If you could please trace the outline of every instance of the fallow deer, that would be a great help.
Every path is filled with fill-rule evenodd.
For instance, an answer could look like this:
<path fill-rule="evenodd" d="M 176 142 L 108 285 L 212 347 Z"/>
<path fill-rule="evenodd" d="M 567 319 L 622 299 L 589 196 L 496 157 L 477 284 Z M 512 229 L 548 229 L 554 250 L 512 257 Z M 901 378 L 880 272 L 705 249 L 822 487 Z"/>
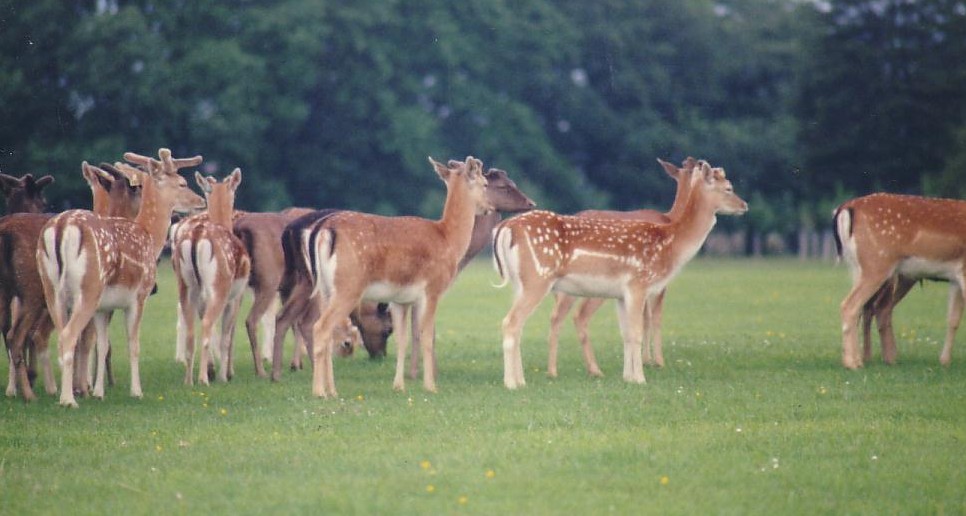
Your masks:
<path fill-rule="evenodd" d="M 525 385 L 520 344 L 523 325 L 542 299 L 552 290 L 582 297 L 617 298 L 619 319 L 624 346 L 624 381 L 644 383 L 643 362 L 641 358 L 645 304 L 654 300 L 690 259 L 696 255 L 716 222 L 716 213 L 741 215 L 748 210 L 747 203 L 737 196 L 722 168 L 711 168 L 707 162 L 699 161 L 692 172 L 691 195 L 679 219 L 663 225 L 636 221 L 591 219 L 560 215 L 544 211 L 533 211 L 504 221 L 494 232 L 494 264 L 504 283 L 512 283 L 515 291 L 514 302 L 502 324 L 504 359 L 504 383 L 507 388 L 515 389 Z"/>
<path fill-rule="evenodd" d="M 691 173 L 696 163 L 695 159 L 688 157 L 682 169 L 662 160 L 658 161 L 667 174 L 676 181 L 677 187 L 673 205 L 667 213 L 662 213 L 655 210 L 643 209 L 630 211 L 588 210 L 576 213 L 575 216 L 584 218 L 633 220 L 658 224 L 666 224 L 680 217 L 685 207 L 690 193 Z M 644 359 L 645 363 L 652 362 L 659 366 L 664 366 L 662 347 L 661 324 L 666 289 L 658 294 L 645 308 L 645 315 L 648 319 L 645 324 Z M 582 350 L 582 354 L 588 374 L 597 377 L 603 376 L 595 357 L 588 330 L 591 317 L 607 301 L 603 298 L 586 298 L 580 305 L 573 319 Z M 548 338 L 548 377 L 557 378 L 557 359 L 560 328 L 576 298 L 563 292 L 555 292 L 554 306 L 551 313 L 550 328 Z"/>
<path fill-rule="evenodd" d="M 47 306 L 57 330 L 61 370 L 60 405 L 76 407 L 72 386 L 73 382 L 75 348 L 81 331 L 93 319 L 97 332 L 98 366 L 93 395 L 99 398 L 104 396 L 104 362 L 107 349 L 107 314 L 118 308 L 125 311 L 130 360 L 131 382 L 130 395 L 142 397 L 139 370 L 140 339 L 139 330 L 145 301 L 155 284 L 157 260 L 163 247 L 173 209 L 178 208 L 185 211 L 202 206 L 205 200 L 188 189 L 186 180 L 177 173 L 179 169 L 200 164 L 203 158 L 172 159 L 169 149 L 159 149 L 160 161 L 133 153 L 125 153 L 124 159 L 147 168 L 147 174 L 131 169 L 131 173 L 144 174 L 141 207 L 135 220 L 98 216 L 83 210 L 71 210 L 55 216 L 43 229 L 38 247 L 37 258 Z"/>
<path fill-rule="evenodd" d="M 292 370 L 301 369 L 301 354 L 314 348 L 314 339 L 311 329 L 321 313 L 323 299 L 314 283 L 315 276 L 304 250 L 315 244 L 323 220 L 339 211 L 332 208 L 307 212 L 286 225 L 281 238 L 284 266 L 278 289 L 281 305 L 276 318 L 272 357 L 272 381 L 280 381 L 283 346 L 286 333 L 291 328 L 296 338 L 296 346 L 291 365 Z M 333 340 L 340 343 L 338 354 L 345 356 L 350 354 L 360 340 L 373 359 L 385 355 L 386 342 L 392 331 L 392 325 L 386 304 L 360 303 L 347 319 L 338 324 L 333 333 Z"/>
<path fill-rule="evenodd" d="M 214 326 L 220 318 L 221 324 L 216 355 L 220 356 L 219 381 L 228 382 L 233 352 L 231 348 L 233 330 L 242 295 L 247 285 L 251 267 L 250 259 L 242 243 L 231 231 L 235 193 L 242 179 L 241 170 L 236 168 L 222 183 L 196 172 L 196 181 L 205 193 L 208 210 L 208 220 L 191 226 L 181 233 L 172 247 L 172 262 L 178 282 L 180 317 L 185 324 L 184 347 L 186 351 L 185 384 L 191 385 L 194 365 L 194 320 L 196 313 L 202 323 L 199 377 L 199 383 L 208 385 L 208 366 Z"/>
<path fill-rule="evenodd" d="M 11 296 L 18 298 L 22 308 L 14 319 L 8 343 L 11 349 L 11 381 L 8 385 L 7 396 L 15 396 L 17 391 L 15 376 L 19 375 L 20 389 L 26 401 L 35 399 L 30 380 L 35 367 L 26 367 L 24 356 L 29 349 L 32 362 L 40 362 L 44 369 L 45 389 L 50 394 L 56 394 L 56 387 L 47 353 L 47 345 L 53 326 L 47 308 L 36 257 L 38 242 L 42 229 L 54 214 L 23 214 L 15 217 L 0 219 L 0 247 L 3 258 L 0 262 L 0 305 Z M 91 188 L 95 213 L 106 216 L 119 216 L 133 218 L 140 205 L 140 184 L 111 167 L 93 167 L 84 162 L 82 166 L 83 175 Z M 88 383 L 86 361 L 78 360 L 76 391 L 86 392 Z M 93 326 L 87 326 L 82 341 L 87 349 L 93 333 Z"/>
<path fill-rule="evenodd" d="M 857 324 L 859 317 L 869 302 L 885 285 L 888 310 L 886 322 L 891 326 L 891 309 L 918 279 L 935 279 L 949 281 L 949 291 L 946 335 L 939 362 L 944 366 L 950 363 L 954 338 L 961 318 L 966 296 L 966 201 L 880 193 L 853 199 L 839 206 L 834 213 L 834 226 L 840 251 L 851 271 L 853 286 L 840 305 L 843 337 L 843 365 L 852 370 L 863 366 L 863 357 L 858 350 Z M 884 342 L 884 358 L 889 362 L 895 360 L 895 345 L 893 337 L 890 343 Z"/>
<path fill-rule="evenodd" d="M 432 337 L 438 302 L 457 274 L 459 263 L 469 245 L 475 216 L 493 210 L 485 194 L 486 182 L 479 160 L 468 156 L 465 162 L 451 162 L 448 166 L 429 159 L 437 173 L 446 185 L 447 195 L 441 220 L 433 221 L 415 217 L 384 217 L 358 212 L 340 211 L 323 220 L 314 245 L 305 250 L 315 279 L 316 292 L 325 296 L 325 307 L 313 328 L 313 395 L 322 397 L 337 396 L 332 368 L 333 328 L 347 317 L 361 299 L 415 306 L 424 369 L 423 384 L 427 391 L 436 392 Z M 408 334 L 397 330 L 398 345 L 397 364 L 393 387 L 398 390 L 404 389 L 404 369 Z"/>
<path fill-rule="evenodd" d="M 16 290 L 13 283 L 17 280 L 16 270 L 10 269 L 17 253 L 16 240 L 21 235 L 17 227 L 23 218 L 19 217 L 8 220 L 4 217 L 0 217 L 0 270 L 0 337 L 4 340 L 10 366 L 8 379 L 7 396 L 16 396 L 16 373 L 11 351 L 10 330 L 19 314 L 20 300 L 15 294 Z M 47 205 L 43 192 L 44 188 L 53 183 L 54 177 L 47 175 L 35 180 L 32 174 L 26 174 L 19 178 L 0 173 L 0 192 L 4 197 L 7 214 L 25 213 L 30 214 L 39 214 L 45 211 Z"/>
<path fill-rule="evenodd" d="M 26 174 L 19 178 L 0 173 L 0 189 L 5 199 L 7 214 L 22 213 L 43 213 L 46 209 L 46 200 L 43 194 L 43 189 L 55 181 L 52 176 L 47 175 L 35 180 L 32 174 Z"/>
<path fill-rule="evenodd" d="M 493 212 L 475 216 L 469 247 L 458 265 L 460 271 L 490 243 L 493 230 L 502 219 L 502 213 L 516 213 L 526 211 L 534 208 L 537 204 L 523 193 L 510 178 L 505 170 L 490 167 L 484 174 L 487 181 L 486 194 L 488 200 L 493 206 Z M 409 378 L 417 379 L 419 361 L 418 336 L 413 333 L 412 338 L 412 350 L 410 354 Z M 395 316 L 398 321 L 411 322 L 411 328 L 415 329 L 416 325 L 415 317 L 410 321 L 408 310 L 402 310 Z M 435 364 L 435 355 L 433 359 Z"/>

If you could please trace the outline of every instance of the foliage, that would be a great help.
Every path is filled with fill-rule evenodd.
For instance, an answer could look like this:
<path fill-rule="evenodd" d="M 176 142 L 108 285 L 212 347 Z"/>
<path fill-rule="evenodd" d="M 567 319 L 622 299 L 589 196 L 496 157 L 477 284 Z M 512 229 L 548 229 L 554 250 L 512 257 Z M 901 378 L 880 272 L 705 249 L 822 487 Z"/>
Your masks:
<path fill-rule="evenodd" d="M 690 154 L 726 168 L 744 197 L 755 200 L 755 216 L 725 223 L 729 228 L 787 232 L 805 219 L 825 228 L 828 216 L 813 208 L 876 189 L 917 192 L 929 188 L 957 196 L 963 143 L 955 136 L 966 116 L 966 70 L 950 65 L 966 52 L 966 7 L 961 1 L 849 0 L 828 3 L 791 0 L 506 1 L 480 0 L 443 3 L 421 0 L 368 3 L 317 0 L 156 2 L 149 0 L 91 0 L 76 2 L 0 0 L 0 168 L 7 173 L 55 173 L 59 182 L 49 194 L 55 207 L 87 205 L 88 192 L 76 171 L 79 161 L 114 161 L 127 149 L 149 154 L 166 145 L 182 155 L 204 154 L 209 174 L 243 167 L 248 186 L 239 191 L 239 206 L 255 211 L 299 205 L 436 216 L 444 194 L 425 158 L 460 159 L 471 154 L 508 171 L 542 207 L 569 212 L 590 207 L 627 209 L 670 206 L 674 190 L 655 163 L 655 158 L 679 161 Z"/>
<path fill-rule="evenodd" d="M 647 368 L 647 385 L 631 385 L 621 381 L 621 349 L 614 310 L 600 310 L 591 329 L 605 379 L 586 377 L 573 331 L 567 326 L 562 336 L 560 378 L 544 377 L 549 303 L 543 303 L 524 331 L 523 350 L 528 386 L 514 393 L 503 388 L 499 327 L 510 301 L 510 290 L 491 288 L 495 275 L 483 260 L 465 270 L 441 306 L 437 334 L 441 392 L 427 395 L 416 380 L 402 394 L 391 391 L 394 360 L 371 361 L 360 356 L 336 361 L 335 370 L 341 399 L 324 401 L 310 397 L 310 371 L 287 372 L 278 384 L 254 377 L 240 321 L 235 377 L 229 385 L 183 386 L 181 366 L 172 361 L 176 296 L 170 264 L 162 262 L 159 292 L 148 301 L 142 333 L 141 371 L 146 398 L 134 401 L 127 395 L 127 354 L 121 345 L 113 355 L 119 383 L 100 401 L 81 398 L 79 410 L 62 409 L 49 395 L 28 406 L 15 399 L 0 399 L 0 510 L 6 514 L 58 512 L 68 503 L 72 513 L 260 513 L 264 512 L 554 514 L 566 511 L 671 514 L 741 513 L 748 514 L 881 513 L 883 506 L 896 513 L 961 513 L 966 510 L 965 473 L 958 460 L 966 433 L 966 369 L 960 347 L 948 369 L 937 364 L 945 326 L 946 284 L 928 283 L 899 305 L 894 322 L 900 346 L 900 364 L 887 368 L 876 359 L 859 372 L 841 368 L 837 304 L 848 288 L 848 272 L 828 264 L 747 260 L 739 262 L 699 261 L 688 266 L 670 288 L 664 318 L 666 369 Z M 122 342 L 122 318 L 115 317 L 113 341 Z"/>

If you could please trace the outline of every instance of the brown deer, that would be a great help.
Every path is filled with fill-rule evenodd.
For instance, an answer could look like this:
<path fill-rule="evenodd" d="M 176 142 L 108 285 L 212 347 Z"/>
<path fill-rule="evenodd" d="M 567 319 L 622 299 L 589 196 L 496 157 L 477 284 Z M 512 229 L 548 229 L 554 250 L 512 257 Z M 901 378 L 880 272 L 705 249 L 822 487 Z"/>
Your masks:
<path fill-rule="evenodd" d="M 918 279 L 933 279 L 950 281 L 946 338 L 939 358 L 942 365 L 950 364 L 953 342 L 963 311 L 966 285 L 966 201 L 880 193 L 850 200 L 837 207 L 834 216 L 834 225 L 840 252 L 851 270 L 853 285 L 840 307 L 843 337 L 843 365 L 850 369 L 862 368 L 864 356 L 858 352 L 857 327 L 859 316 L 865 311 L 867 320 L 878 310 L 885 309 L 887 313 L 879 315 L 880 331 L 885 325 L 889 334 L 889 341 L 883 340 L 884 359 L 890 363 L 895 360 L 895 343 L 891 331 L 891 310 Z"/>
<path fill-rule="evenodd" d="M 52 176 L 47 175 L 35 180 L 32 174 L 26 174 L 19 178 L 0 173 L 0 189 L 5 199 L 7 214 L 22 213 L 43 213 L 46 209 L 46 200 L 43 194 L 43 189 L 55 181 Z"/>
<path fill-rule="evenodd" d="M 617 298 L 619 319 L 624 346 L 624 381 L 644 383 L 643 362 L 641 358 L 645 304 L 654 300 L 690 259 L 696 255 L 716 222 L 716 213 L 740 215 L 748 210 L 747 203 L 737 196 L 721 168 L 711 168 L 707 162 L 699 161 L 694 168 L 689 199 L 679 219 L 666 224 L 621 220 L 602 220 L 560 215 L 544 211 L 533 211 L 504 221 L 494 232 L 494 264 L 503 281 L 512 283 L 515 291 L 514 303 L 503 321 L 504 381 L 506 388 L 514 389 L 525 385 L 520 344 L 523 325 L 542 299 L 552 290 L 582 297 Z"/>
<path fill-rule="evenodd" d="M 77 407 L 72 388 L 75 350 L 81 331 L 93 319 L 97 332 L 98 366 L 93 395 L 99 398 L 104 396 L 104 363 L 107 350 L 107 314 L 118 308 L 125 311 L 131 374 L 131 396 L 140 398 L 142 394 L 139 372 L 140 339 L 139 329 L 145 301 L 155 284 L 157 260 L 162 249 L 174 209 L 188 210 L 203 206 L 204 200 L 188 188 L 186 180 L 177 173 L 179 169 L 200 164 L 203 158 L 172 159 L 169 149 L 159 149 L 160 161 L 133 153 L 124 153 L 125 160 L 145 167 L 147 174 L 130 168 L 131 173 L 144 174 L 141 207 L 135 220 L 98 216 L 83 210 L 71 210 L 55 216 L 43 229 L 37 252 L 38 265 L 48 308 L 58 333 L 58 344 L 62 374 L 60 405 Z"/>
<path fill-rule="evenodd" d="M 8 352 L 9 366 L 8 386 L 6 392 L 7 396 L 16 396 L 16 374 L 11 352 L 11 343 L 7 335 L 19 313 L 20 299 L 14 295 L 15 289 L 13 283 L 17 279 L 15 270 L 9 269 L 16 254 L 15 241 L 20 233 L 17 229 L 19 217 L 7 221 L 5 216 L 0 218 L 0 256 L 3 263 L 0 263 L 0 336 L 4 341 Z M 47 204 L 42 190 L 54 182 L 54 178 L 48 175 L 44 176 L 37 180 L 29 173 L 19 178 L 0 173 L 0 193 L 4 195 L 7 214 L 27 213 L 32 214 L 39 214 L 45 211 Z"/>
<path fill-rule="evenodd" d="M 469 247 L 458 265 L 460 271 L 491 242 L 493 230 L 502 219 L 502 213 L 516 213 L 533 209 L 537 204 L 523 193 L 510 178 L 505 170 L 494 168 L 490 168 L 484 175 L 487 181 L 486 193 L 487 199 L 492 205 L 494 212 L 475 216 Z M 412 350 L 410 354 L 410 360 L 409 377 L 413 379 L 417 378 L 420 352 L 418 348 L 418 337 L 413 331 L 412 338 Z M 396 317 L 404 327 L 409 320 L 408 310 L 398 307 L 399 312 Z M 417 321 L 413 318 L 411 327 L 415 331 Z M 433 359 L 435 364 L 435 355 Z"/>
<path fill-rule="evenodd" d="M 205 193 L 208 210 L 208 220 L 194 225 L 180 233 L 172 248 L 172 262 L 178 282 L 180 317 L 185 324 L 184 347 L 186 351 L 186 365 L 184 383 L 191 386 L 195 352 L 194 319 L 196 314 L 202 320 L 199 383 L 208 385 L 208 360 L 211 348 L 215 348 L 220 357 L 219 380 L 227 383 L 231 371 L 233 330 L 242 295 L 247 285 L 251 267 L 251 261 L 242 243 L 231 231 L 235 193 L 242 179 L 241 170 L 236 168 L 224 181 L 219 182 L 212 177 L 205 177 L 196 171 L 195 180 Z M 221 327 L 217 344 L 212 344 L 213 328 L 220 317 Z"/>
<path fill-rule="evenodd" d="M 595 219 L 610 219 L 631 220 L 661 224 L 666 224 L 681 217 L 690 193 L 692 171 L 697 161 L 688 157 L 681 169 L 658 158 L 659 163 L 670 177 L 676 181 L 677 186 L 675 198 L 670 211 L 662 213 L 655 210 L 643 209 L 628 211 L 590 210 L 579 212 L 574 216 Z M 603 376 L 595 357 L 588 330 L 591 318 L 607 299 L 601 298 L 585 298 L 581 304 L 573 319 L 581 346 L 583 358 L 589 375 L 597 377 Z M 645 308 L 645 315 L 648 319 L 645 324 L 644 359 L 645 363 L 653 363 L 662 367 L 664 363 L 660 328 L 663 310 L 663 302 L 666 292 L 665 288 Z M 576 298 L 563 292 L 555 292 L 554 306 L 551 313 L 550 328 L 548 338 L 548 377 L 557 378 L 557 359 L 560 328 L 572 306 L 576 302 Z"/>
<path fill-rule="evenodd" d="M 302 354 L 313 348 L 314 339 L 311 329 L 321 313 L 323 298 L 314 283 L 314 276 L 305 251 L 317 240 L 322 221 L 340 211 L 333 208 L 307 212 L 286 225 L 281 238 L 284 266 L 278 289 L 281 305 L 276 318 L 272 357 L 272 381 L 280 381 L 283 346 L 286 333 L 291 328 L 296 338 L 296 345 L 291 364 L 291 370 L 301 369 Z M 357 341 L 361 341 L 372 359 L 385 356 L 386 342 L 393 329 L 387 305 L 364 302 L 353 310 L 348 319 L 337 325 L 333 334 L 333 341 L 341 343 L 337 350 L 341 356 L 350 356 Z"/>
<path fill-rule="evenodd" d="M 424 370 L 424 389 L 436 392 L 432 337 L 437 303 L 457 275 L 459 262 L 468 248 L 475 216 L 493 210 L 485 195 L 486 181 L 479 160 L 467 156 L 465 163 L 451 161 L 447 166 L 429 159 L 437 173 L 447 186 L 447 195 L 441 220 L 433 221 L 415 217 L 384 217 L 356 212 L 340 211 L 323 220 L 316 241 L 306 252 L 315 280 L 316 290 L 326 296 L 325 307 L 313 328 L 313 395 L 322 397 L 337 396 L 332 368 L 333 328 L 350 314 L 362 299 L 415 306 Z M 404 364 L 408 337 L 404 331 L 396 331 L 399 345 L 394 389 L 404 389 Z"/>
<path fill-rule="evenodd" d="M 11 357 L 11 381 L 8 385 L 7 396 L 16 396 L 18 381 L 25 400 L 30 401 L 35 399 L 30 380 L 35 369 L 35 362 L 39 360 L 44 369 L 45 389 L 50 394 L 56 394 L 56 385 L 47 355 L 47 344 L 54 325 L 48 313 L 36 258 L 38 240 L 45 224 L 52 218 L 52 214 L 25 214 L 0 220 L 0 254 L 3 258 L 0 262 L 0 306 L 4 306 L 11 297 L 18 299 L 22 308 L 14 318 L 8 341 Z M 92 189 L 94 211 L 101 215 L 133 217 L 140 204 L 140 185 L 110 166 L 93 167 L 84 162 L 81 167 L 84 177 Z M 88 386 L 86 360 L 78 359 L 76 390 L 85 394 Z M 94 329 L 90 325 L 85 331 L 79 355 L 86 355 Z M 30 350 L 31 367 L 27 367 L 24 355 Z"/>

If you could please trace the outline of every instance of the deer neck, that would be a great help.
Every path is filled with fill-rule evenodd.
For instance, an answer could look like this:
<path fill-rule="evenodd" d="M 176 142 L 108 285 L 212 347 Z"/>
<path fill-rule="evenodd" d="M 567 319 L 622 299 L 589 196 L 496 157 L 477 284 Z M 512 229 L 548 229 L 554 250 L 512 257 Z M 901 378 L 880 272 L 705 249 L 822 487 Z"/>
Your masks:
<path fill-rule="evenodd" d="M 476 214 L 476 206 L 471 198 L 468 186 L 463 178 L 457 178 L 452 185 L 447 184 L 447 197 L 439 224 L 451 249 L 455 251 L 456 259 L 461 258 L 469 246 Z"/>
<path fill-rule="evenodd" d="M 669 211 L 665 213 L 665 216 L 672 220 L 676 220 L 680 218 L 688 207 L 689 201 L 688 203 L 692 187 L 690 178 L 678 178 L 677 186 L 674 201 Z"/>
<path fill-rule="evenodd" d="M 153 180 L 149 179 L 144 182 L 141 206 L 135 221 L 150 236 L 156 255 L 160 255 L 170 226 L 170 219 L 173 209 L 173 203 L 162 198 L 159 188 L 155 185 Z"/>
<path fill-rule="evenodd" d="M 211 195 L 208 199 L 208 210 L 210 222 L 220 225 L 226 228 L 232 228 L 233 203 L 227 197 L 227 195 Z"/>
<path fill-rule="evenodd" d="M 667 228 L 674 237 L 670 251 L 675 262 L 685 262 L 695 256 L 700 249 L 716 222 L 716 209 L 705 195 L 696 194 L 692 196 L 681 211 L 680 217 L 668 224 Z"/>

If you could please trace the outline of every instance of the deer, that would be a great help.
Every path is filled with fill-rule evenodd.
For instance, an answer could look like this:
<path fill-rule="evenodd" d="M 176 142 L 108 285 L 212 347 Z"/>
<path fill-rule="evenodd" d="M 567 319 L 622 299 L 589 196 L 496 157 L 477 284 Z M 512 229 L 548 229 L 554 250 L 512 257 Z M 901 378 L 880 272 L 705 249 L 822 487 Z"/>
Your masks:
<path fill-rule="evenodd" d="M 33 175 L 28 173 L 19 178 L 0 173 L 0 189 L 5 199 L 7 214 L 22 213 L 43 213 L 47 206 L 43 191 L 46 187 L 55 182 L 54 178 L 48 174 L 35 180 Z"/>
<path fill-rule="evenodd" d="M 4 259 L 0 266 L 0 277 L 5 281 L 0 281 L 0 335 L 4 340 L 8 351 L 9 371 L 7 396 L 16 396 L 15 369 L 10 351 L 11 345 L 8 334 L 18 314 L 20 300 L 12 294 L 17 290 L 13 288 L 14 276 L 14 269 L 6 270 L 16 252 L 11 246 L 18 233 L 16 229 L 17 223 L 12 222 L 15 218 L 5 222 L 5 218 L 0 218 L 0 253 Z M 54 177 L 47 175 L 35 180 L 32 174 L 26 174 L 19 178 L 0 173 L 0 191 L 3 195 L 8 214 L 26 213 L 39 214 L 46 210 L 47 204 L 43 192 L 45 188 L 54 182 Z"/>
<path fill-rule="evenodd" d="M 196 182 L 204 192 L 207 203 L 208 220 L 191 226 L 181 233 L 173 245 L 172 262 L 178 282 L 179 304 L 185 329 L 183 346 L 186 350 L 185 385 L 192 385 L 195 346 L 194 319 L 196 314 L 201 320 L 201 345 L 198 382 L 208 386 L 208 361 L 211 347 L 216 348 L 220 357 L 218 380 L 228 382 L 232 359 L 232 334 L 242 295 L 247 287 L 252 262 L 242 243 L 232 232 L 232 220 L 235 194 L 242 179 L 241 170 L 237 168 L 221 182 L 212 177 L 195 173 Z M 214 326 L 219 319 L 222 323 L 217 344 L 211 343 Z"/>
<path fill-rule="evenodd" d="M 24 357 L 27 350 L 31 351 L 31 363 L 37 356 L 44 370 L 45 388 L 49 395 L 56 394 L 56 385 L 47 355 L 47 343 L 53 328 L 53 323 L 48 313 L 36 258 L 37 245 L 43 226 L 55 215 L 51 214 L 23 214 L 0 219 L 0 256 L 5 257 L 0 262 L 0 307 L 6 306 L 11 298 L 17 298 L 22 308 L 14 318 L 8 341 L 11 358 L 10 379 L 7 390 L 7 396 L 17 396 L 17 382 L 26 402 L 36 399 L 31 383 L 34 367 L 27 367 Z M 140 184 L 110 166 L 95 167 L 83 162 L 82 172 L 92 191 L 94 213 L 101 215 L 133 218 L 140 205 Z M 88 384 L 86 360 L 78 360 L 76 391 L 86 393 Z M 82 339 L 81 354 L 86 354 L 94 327 L 88 326 Z"/>
<path fill-rule="evenodd" d="M 321 313 L 324 298 L 316 290 L 311 264 L 306 261 L 307 254 L 302 251 L 310 247 L 318 237 L 321 222 L 339 211 L 333 208 L 306 212 L 286 225 L 281 238 L 284 267 L 278 286 L 281 308 L 276 316 L 272 355 L 272 381 L 279 381 L 281 377 L 281 365 L 285 334 L 292 328 L 296 338 L 296 348 L 291 364 L 291 370 L 302 369 L 301 354 L 314 348 L 314 338 L 311 329 Z M 349 356 L 360 341 L 366 348 L 371 358 L 379 358 L 385 355 L 387 340 L 393 329 L 387 303 L 361 303 L 350 313 L 349 318 L 336 325 L 332 340 L 339 342 L 338 353 L 343 356 Z"/>
<path fill-rule="evenodd" d="M 124 154 L 124 160 L 145 167 L 146 173 L 118 162 L 115 166 L 139 175 L 143 183 L 141 207 L 135 220 L 98 216 L 86 210 L 69 210 L 54 217 L 43 228 L 37 251 L 37 260 L 46 302 L 57 332 L 61 372 L 60 405 L 77 408 L 72 388 L 76 345 L 81 332 L 93 319 L 97 335 L 98 365 L 93 394 L 97 398 L 104 398 L 105 357 L 108 345 L 107 317 L 115 308 L 125 311 L 131 376 L 130 396 L 142 398 L 139 368 L 140 340 L 139 330 L 145 301 L 155 284 L 158 261 L 175 208 L 186 211 L 204 206 L 204 199 L 188 189 L 187 182 L 178 172 L 182 168 L 196 166 L 202 162 L 202 156 L 174 160 L 169 149 L 161 148 L 158 153 L 160 160 L 129 152 Z"/>
<path fill-rule="evenodd" d="M 628 211 L 596 210 L 585 210 L 574 215 L 583 218 L 633 220 L 661 224 L 666 224 L 680 217 L 686 205 L 690 193 L 691 183 L 691 173 L 696 163 L 694 158 L 688 157 L 680 168 L 660 159 L 657 160 L 668 175 L 676 181 L 677 187 L 674 201 L 670 210 L 666 213 L 648 209 Z M 602 298 L 587 298 L 582 301 L 573 319 L 581 346 L 582 354 L 588 374 L 594 377 L 604 376 L 595 357 L 588 330 L 590 320 L 606 300 Z M 645 316 L 648 320 L 645 325 L 648 330 L 644 344 L 644 363 L 653 363 L 659 367 L 664 366 L 660 328 L 663 310 L 663 303 L 666 293 L 666 289 L 655 296 L 653 303 L 645 306 Z M 557 362 L 560 327 L 577 298 L 562 292 L 555 292 L 548 339 L 548 362 L 547 375 L 552 378 L 558 377 Z"/>
<path fill-rule="evenodd" d="M 617 299 L 619 320 L 624 349 L 623 380 L 633 383 L 645 383 L 641 354 L 644 328 L 644 308 L 647 303 L 652 303 L 682 269 L 699 251 L 716 222 L 716 214 L 741 215 L 749 209 L 747 203 L 737 196 L 723 168 L 713 168 L 704 160 L 696 162 L 691 179 L 691 193 L 679 219 L 663 224 L 629 220 L 593 219 L 563 215 L 541 210 L 529 212 L 504 221 L 494 230 L 494 266 L 502 281 L 500 287 L 512 282 L 514 289 L 513 303 L 502 323 L 505 386 L 512 390 L 525 386 L 520 343 L 524 324 L 542 299 L 552 290 L 576 296 Z"/>
<path fill-rule="evenodd" d="M 441 219 L 435 221 L 417 217 L 387 217 L 352 211 L 339 211 L 320 221 L 321 226 L 312 245 L 303 250 L 313 275 L 316 292 L 324 296 L 325 305 L 313 328 L 313 395 L 319 397 L 337 396 L 332 364 L 333 328 L 348 316 L 361 300 L 413 305 L 418 323 L 419 343 L 423 360 L 423 389 L 436 393 L 435 368 L 432 361 L 435 314 L 440 298 L 456 277 L 459 263 L 469 245 L 475 216 L 494 211 L 485 193 L 487 183 L 478 160 L 469 155 L 464 162 L 451 161 L 446 165 L 429 158 L 431 165 L 446 186 L 447 192 Z M 405 331 L 397 331 L 398 353 L 393 388 L 398 391 L 404 390 L 404 368 L 408 336 Z"/>
<path fill-rule="evenodd" d="M 460 271 L 478 255 L 490 243 L 492 231 L 502 219 L 502 213 L 516 213 L 526 211 L 534 208 L 537 204 L 521 191 L 505 170 L 496 168 L 490 168 L 484 174 L 487 181 L 486 192 L 487 199 L 493 206 L 493 211 L 489 213 L 475 217 L 469 246 L 460 262 L 458 267 Z M 419 363 L 418 335 L 412 334 L 412 350 L 410 354 L 409 377 L 414 380 L 418 377 Z M 395 318 L 404 323 L 395 323 L 404 327 L 409 317 L 409 311 L 401 307 L 393 307 L 400 312 L 395 314 Z M 414 317 L 411 322 L 411 328 L 416 329 L 416 322 Z"/>
<path fill-rule="evenodd" d="M 883 354 L 887 364 L 895 361 L 895 342 L 891 330 L 891 311 L 917 280 L 930 279 L 949 281 L 947 328 L 944 344 L 939 359 L 943 366 L 950 365 L 953 344 L 966 298 L 966 201 L 881 193 L 877 193 L 847 201 L 836 209 L 833 217 L 835 234 L 839 250 L 851 273 L 852 287 L 840 306 L 842 326 L 842 365 L 849 370 L 861 368 L 868 351 L 861 355 L 858 350 L 857 326 L 859 317 L 865 312 L 867 321 L 874 315 L 879 316 L 880 332 L 885 329 L 889 336 L 883 339 Z"/>

